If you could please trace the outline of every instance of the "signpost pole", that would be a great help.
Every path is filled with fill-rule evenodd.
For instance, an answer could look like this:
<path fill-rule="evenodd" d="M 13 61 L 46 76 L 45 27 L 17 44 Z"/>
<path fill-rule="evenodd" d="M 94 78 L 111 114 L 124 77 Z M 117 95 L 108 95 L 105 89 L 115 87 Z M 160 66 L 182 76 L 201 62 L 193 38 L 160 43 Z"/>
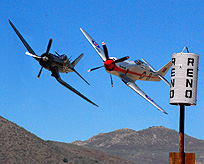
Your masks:
<path fill-rule="evenodd" d="M 184 104 L 180 104 L 180 119 L 179 134 L 179 164 L 185 164 L 185 159 L 184 144 L 184 129 L 185 113 L 185 106 Z"/>

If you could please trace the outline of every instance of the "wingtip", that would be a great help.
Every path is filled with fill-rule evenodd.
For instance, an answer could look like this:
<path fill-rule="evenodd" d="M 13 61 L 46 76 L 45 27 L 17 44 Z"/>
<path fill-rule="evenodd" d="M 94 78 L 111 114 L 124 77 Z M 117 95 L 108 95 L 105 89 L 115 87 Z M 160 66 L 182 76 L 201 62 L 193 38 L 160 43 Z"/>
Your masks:
<path fill-rule="evenodd" d="M 163 113 L 168 115 L 168 113 L 166 111 L 162 110 Z"/>
<path fill-rule="evenodd" d="M 11 26 L 12 25 L 13 25 L 10 19 L 8 19 L 8 20 Z"/>

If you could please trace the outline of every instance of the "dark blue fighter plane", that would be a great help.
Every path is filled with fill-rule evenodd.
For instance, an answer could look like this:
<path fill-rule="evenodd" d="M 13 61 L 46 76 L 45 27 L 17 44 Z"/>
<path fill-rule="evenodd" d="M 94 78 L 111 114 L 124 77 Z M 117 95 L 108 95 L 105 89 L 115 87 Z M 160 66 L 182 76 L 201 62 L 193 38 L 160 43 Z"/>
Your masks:
<path fill-rule="evenodd" d="M 52 72 L 51 76 L 55 77 L 58 82 L 64 86 L 69 89 L 76 94 L 90 103 L 98 107 L 98 105 L 97 105 L 82 94 L 64 81 L 61 78 L 59 73 L 63 73 L 74 72 L 79 76 L 89 85 L 89 83 L 75 70 L 75 66 L 80 60 L 83 56 L 83 53 L 77 58 L 72 62 L 68 59 L 66 55 L 60 55 L 56 52 L 55 51 L 56 55 L 49 53 L 51 47 L 52 41 L 52 39 L 50 39 L 48 44 L 46 52 L 44 53 L 40 56 L 36 55 L 36 54 L 16 28 L 10 20 L 9 21 L 9 22 L 13 29 L 16 33 L 28 51 L 27 53 L 26 51 L 26 55 L 32 56 L 34 59 L 38 61 L 41 66 L 40 72 L 39 73 L 37 77 L 38 79 L 40 76 L 43 68 L 44 68 Z"/>

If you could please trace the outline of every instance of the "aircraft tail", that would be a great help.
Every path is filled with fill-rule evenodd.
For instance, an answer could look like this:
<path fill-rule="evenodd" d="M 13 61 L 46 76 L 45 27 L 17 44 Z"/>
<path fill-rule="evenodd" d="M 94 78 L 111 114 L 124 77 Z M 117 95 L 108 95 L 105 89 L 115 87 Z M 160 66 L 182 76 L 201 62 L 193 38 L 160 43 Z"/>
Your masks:
<path fill-rule="evenodd" d="M 167 73 L 171 66 L 171 61 L 168 62 L 168 63 L 159 70 L 158 69 L 157 74 L 162 75 L 160 76 L 165 76 L 166 72 Z"/>
<path fill-rule="evenodd" d="M 158 75 L 161 80 L 163 80 L 170 88 L 170 82 L 169 84 L 168 79 L 167 81 L 164 77 L 166 73 L 167 73 L 171 66 L 171 61 L 168 62 L 168 63 L 159 70 L 157 72 Z"/>
<path fill-rule="evenodd" d="M 169 86 L 170 86 L 170 82 L 169 84 L 168 79 L 167 81 L 164 77 L 166 73 L 167 73 L 171 66 L 171 61 L 170 61 L 164 66 L 159 70 L 157 71 L 146 61 L 143 59 L 141 60 L 143 60 L 146 65 L 147 63 L 147 65 L 153 72 L 157 73 L 158 77 L 162 80 Z"/>
<path fill-rule="evenodd" d="M 74 68 L 79 61 L 80 61 L 84 54 L 83 53 L 78 57 L 71 63 Z"/>

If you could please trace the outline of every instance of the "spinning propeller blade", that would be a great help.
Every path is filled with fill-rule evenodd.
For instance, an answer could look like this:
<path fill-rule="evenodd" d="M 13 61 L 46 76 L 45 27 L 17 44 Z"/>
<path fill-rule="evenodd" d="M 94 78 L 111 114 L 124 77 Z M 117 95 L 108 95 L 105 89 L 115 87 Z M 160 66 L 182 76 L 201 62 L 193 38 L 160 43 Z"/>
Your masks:
<path fill-rule="evenodd" d="M 28 52 L 25 53 L 25 54 L 35 58 L 43 58 L 40 56 L 38 56 Z"/>
<path fill-rule="evenodd" d="M 90 72 L 98 69 L 104 67 L 104 66 L 105 65 L 94 68 L 88 70 L 88 72 Z"/>
<path fill-rule="evenodd" d="M 112 75 L 110 73 L 111 85 L 113 88 L 113 82 Z"/>
<path fill-rule="evenodd" d="M 51 48 L 52 40 L 53 39 L 50 39 L 48 45 L 46 52 L 46 54 L 49 54 L 50 48 Z"/>
<path fill-rule="evenodd" d="M 109 58 L 107 47 L 105 43 L 106 42 L 102 42 L 102 44 L 105 56 L 106 60 L 105 59 L 104 64 L 108 64 L 107 63 L 106 61 L 110 59 Z M 130 56 L 126 56 L 126 57 L 121 58 L 111 62 L 108 62 L 112 65 L 114 65 L 116 63 L 122 62 L 130 58 L 128 57 Z M 100 67 L 93 68 L 88 70 L 88 72 L 90 72 L 94 70 L 96 70 L 105 66 L 98 66 Z M 112 76 L 110 73 L 111 85 L 113 88 L 113 81 Z M 110 69 L 109 71 L 111 71 Z"/>
<path fill-rule="evenodd" d="M 102 42 L 102 44 L 104 51 L 106 59 L 107 61 L 109 58 L 107 47 L 105 43 L 106 42 Z"/>
<path fill-rule="evenodd" d="M 114 61 L 113 63 L 123 62 L 124 61 L 130 58 L 128 57 L 130 56 L 126 56 L 126 57 L 121 58 Z"/>
<path fill-rule="evenodd" d="M 40 76 L 43 68 L 42 66 L 38 75 L 37 78 L 38 80 Z"/>
<path fill-rule="evenodd" d="M 25 54 L 35 58 L 43 59 L 45 61 L 49 60 L 48 57 L 45 56 L 43 57 L 32 54 L 28 52 L 25 53 Z"/>

